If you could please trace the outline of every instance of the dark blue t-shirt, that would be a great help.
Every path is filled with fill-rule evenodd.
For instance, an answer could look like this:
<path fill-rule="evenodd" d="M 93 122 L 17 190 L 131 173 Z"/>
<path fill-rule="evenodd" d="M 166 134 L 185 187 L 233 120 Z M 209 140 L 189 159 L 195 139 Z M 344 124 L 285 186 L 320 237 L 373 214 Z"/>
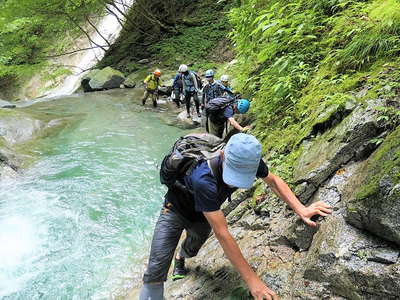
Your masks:
<path fill-rule="evenodd" d="M 229 119 L 229 118 L 234 116 L 234 111 L 232 106 L 231 105 L 227 107 L 226 107 L 223 112 L 224 117 L 227 119 Z"/>
<path fill-rule="evenodd" d="M 168 203 L 172 204 L 171 209 L 180 214 L 184 217 L 191 221 L 206 221 L 203 212 L 218 211 L 223 203 L 237 188 L 232 188 L 223 182 L 222 177 L 222 161 L 219 157 L 217 165 L 218 165 L 220 177 L 216 178 L 209 167 L 207 161 L 202 161 L 199 165 L 195 167 L 191 175 L 185 176 L 182 180 L 186 187 L 193 191 L 193 195 L 186 194 L 180 191 L 169 190 L 166 195 L 165 200 L 165 206 Z M 264 178 L 268 176 L 268 167 L 261 158 L 256 176 L 259 178 Z"/>

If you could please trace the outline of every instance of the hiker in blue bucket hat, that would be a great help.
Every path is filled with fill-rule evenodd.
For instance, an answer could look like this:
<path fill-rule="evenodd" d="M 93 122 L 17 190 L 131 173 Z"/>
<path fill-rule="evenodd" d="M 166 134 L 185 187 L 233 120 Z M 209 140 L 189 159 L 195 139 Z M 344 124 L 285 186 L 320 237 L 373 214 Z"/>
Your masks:
<path fill-rule="evenodd" d="M 187 274 L 185 267 L 185 259 L 196 256 L 212 230 L 223 249 L 226 256 L 239 273 L 247 285 L 252 296 L 256 299 L 264 299 L 275 300 L 279 299 L 278 295 L 265 284 L 247 262 L 234 238 L 229 231 L 226 219 L 221 209 L 221 205 L 237 188 L 250 189 L 256 178 L 261 178 L 281 200 L 287 203 L 302 220 L 309 226 L 318 225 L 310 219 L 315 215 L 326 216 L 331 213 L 331 207 L 321 201 L 314 203 L 307 207 L 302 204 L 283 180 L 269 171 L 261 156 L 262 148 L 260 143 L 254 136 L 240 133 L 231 137 L 225 147 L 221 147 L 213 158 L 196 159 L 190 173 L 186 169 L 182 176 L 176 176 L 179 183 L 187 192 L 171 185 L 165 197 L 164 205 L 155 228 L 148 265 L 143 278 L 144 283 L 140 295 L 140 300 L 164 300 L 164 286 L 171 263 L 174 259 L 173 280 L 183 279 Z M 186 230 L 186 237 L 178 251 L 174 254 L 183 230 Z M 174 151 L 178 142 L 185 143 L 185 137 L 175 143 Z M 212 145 L 215 150 L 215 136 L 206 134 L 214 139 Z"/>

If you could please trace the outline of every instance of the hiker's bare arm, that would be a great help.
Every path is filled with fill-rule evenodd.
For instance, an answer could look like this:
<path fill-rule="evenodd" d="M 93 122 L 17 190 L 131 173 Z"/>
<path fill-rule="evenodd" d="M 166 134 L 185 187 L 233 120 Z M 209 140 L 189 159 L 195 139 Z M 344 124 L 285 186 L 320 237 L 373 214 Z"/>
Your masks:
<path fill-rule="evenodd" d="M 266 286 L 251 268 L 243 256 L 241 251 L 228 229 L 227 223 L 222 210 L 212 212 L 204 212 L 205 216 L 212 228 L 216 237 L 221 245 L 226 255 L 236 269 L 237 269 L 241 276 L 248 286 L 255 300 L 256 299 L 271 299 L 275 300 L 279 298 L 275 293 Z"/>
<path fill-rule="evenodd" d="M 270 172 L 267 177 L 263 179 L 273 191 L 279 198 L 287 203 L 301 218 L 304 222 L 310 226 L 316 227 L 314 226 L 318 225 L 313 221 L 311 219 L 312 216 L 317 215 L 326 216 L 332 212 L 330 208 L 332 207 L 321 201 L 314 203 L 307 207 L 304 206 L 297 198 L 286 183 L 278 176 Z"/>
<path fill-rule="evenodd" d="M 244 131 L 245 128 L 250 128 L 249 126 L 243 127 L 233 118 L 235 117 L 232 117 L 228 118 L 228 120 L 232 126 L 241 132 Z"/>

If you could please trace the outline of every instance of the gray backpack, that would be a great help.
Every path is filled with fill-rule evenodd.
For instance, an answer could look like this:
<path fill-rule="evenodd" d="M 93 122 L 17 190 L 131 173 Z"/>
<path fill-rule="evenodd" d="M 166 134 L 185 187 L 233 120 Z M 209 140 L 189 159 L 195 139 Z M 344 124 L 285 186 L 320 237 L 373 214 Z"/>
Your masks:
<path fill-rule="evenodd" d="M 164 158 L 161 164 L 160 173 L 160 179 L 161 183 L 166 185 L 170 189 L 175 189 L 177 188 L 186 192 L 193 193 L 178 180 L 183 178 L 186 175 L 190 175 L 197 164 L 202 161 L 211 159 L 220 155 L 219 151 L 226 145 L 222 140 L 215 136 L 210 134 L 189 134 L 177 140 L 169 153 Z M 216 175 L 217 171 L 213 169 L 213 174 Z"/>

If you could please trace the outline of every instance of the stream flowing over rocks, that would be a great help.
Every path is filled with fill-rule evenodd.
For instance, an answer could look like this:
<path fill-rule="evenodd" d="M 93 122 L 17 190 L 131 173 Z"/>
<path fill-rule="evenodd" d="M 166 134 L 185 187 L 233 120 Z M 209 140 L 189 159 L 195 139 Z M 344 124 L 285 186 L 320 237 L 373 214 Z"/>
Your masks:
<path fill-rule="evenodd" d="M 333 214 L 325 218 L 318 217 L 318 228 L 308 227 L 280 200 L 265 187 L 264 201 L 255 207 L 250 206 L 252 192 L 238 192 L 232 201 L 224 206 L 231 232 L 251 265 L 271 289 L 276 291 L 282 299 L 383 299 L 394 300 L 400 298 L 400 190 L 399 185 L 400 163 L 400 127 L 388 135 L 379 147 L 373 142 L 373 138 L 387 136 L 386 128 L 379 122 L 377 106 L 382 105 L 382 100 L 372 100 L 364 104 L 352 107 L 350 112 L 343 116 L 341 121 L 327 127 L 316 136 L 303 141 L 302 152 L 294 168 L 294 175 L 298 187 L 296 191 L 302 202 L 308 205 L 317 201 L 324 201 L 333 206 Z M 229 262 L 215 237 L 211 236 L 196 258 L 186 260 L 190 274 L 186 279 L 173 282 L 169 280 L 166 284 L 166 299 L 252 299 L 239 275 Z M 134 291 L 128 299 L 136 299 L 138 291 Z"/>

